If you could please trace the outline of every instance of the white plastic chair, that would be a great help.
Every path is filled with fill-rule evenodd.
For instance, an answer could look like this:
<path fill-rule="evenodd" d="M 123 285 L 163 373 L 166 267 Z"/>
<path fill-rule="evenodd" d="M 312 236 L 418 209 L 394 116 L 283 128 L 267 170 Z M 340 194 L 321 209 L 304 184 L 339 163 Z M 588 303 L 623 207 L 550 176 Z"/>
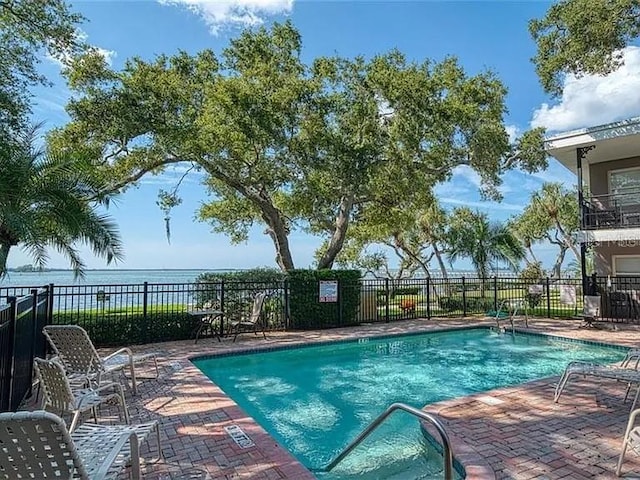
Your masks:
<path fill-rule="evenodd" d="M 157 421 L 134 426 L 119 426 L 84 424 L 78 427 L 73 433 L 69 433 L 62 419 L 51 413 L 42 411 L 29 412 L 5 413 L 0 414 L 0 477 L 10 479 L 38 479 L 42 478 L 94 480 L 116 479 L 127 464 L 131 462 L 131 477 L 135 480 L 140 479 L 139 445 L 153 429 L 158 430 Z"/>
<path fill-rule="evenodd" d="M 94 419 L 97 423 L 97 416 L 96 409 L 100 405 L 113 400 L 117 401 L 124 415 L 125 424 L 130 424 L 129 416 L 122 387 L 119 383 L 112 382 L 103 384 L 96 388 L 85 388 L 73 389 L 65 373 L 64 368 L 57 360 L 47 360 L 36 358 L 34 362 L 36 371 L 43 393 L 45 410 L 52 410 L 59 415 L 70 414 L 72 418 L 69 428 L 70 433 L 74 431 L 83 413 L 89 411 L 93 413 Z M 111 389 L 116 390 L 109 393 Z"/>
<path fill-rule="evenodd" d="M 152 353 L 134 355 L 129 348 L 122 348 L 104 357 L 100 357 L 88 334 L 82 327 L 75 325 L 50 325 L 43 328 L 43 333 L 62 362 L 68 375 L 93 380 L 100 384 L 103 375 L 108 373 L 129 371 L 131 380 L 132 393 L 137 394 L 137 383 L 135 366 L 153 360 L 156 372 L 155 379 L 159 375 L 156 354 Z"/>

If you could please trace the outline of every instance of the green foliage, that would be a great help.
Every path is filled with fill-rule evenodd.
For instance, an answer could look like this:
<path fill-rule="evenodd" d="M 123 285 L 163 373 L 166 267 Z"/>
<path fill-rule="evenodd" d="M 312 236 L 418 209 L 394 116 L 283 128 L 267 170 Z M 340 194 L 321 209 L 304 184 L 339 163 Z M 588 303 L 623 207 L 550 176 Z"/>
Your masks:
<path fill-rule="evenodd" d="M 289 298 L 290 310 L 290 328 L 295 329 L 318 329 L 353 325 L 357 325 L 357 315 L 360 303 L 361 285 L 360 279 L 361 275 L 360 271 L 354 270 L 297 270 L 288 271 L 290 294 Z M 338 294 L 339 302 L 331 303 L 319 303 L 319 284 L 320 280 L 338 280 Z"/>
<path fill-rule="evenodd" d="M 448 242 L 449 248 L 448 255 L 449 261 L 453 262 L 462 257 L 469 258 L 479 278 L 488 278 L 492 261 L 507 262 L 515 271 L 525 255 L 522 245 L 506 226 L 502 224 L 489 222 L 487 215 L 479 212 L 473 212 L 467 208 L 455 208 L 451 217 L 451 223 L 448 233 Z"/>
<path fill-rule="evenodd" d="M 0 277 L 6 273 L 7 258 L 12 247 L 20 245 L 31 255 L 37 268 L 45 267 L 48 258 L 47 247 L 52 247 L 67 257 L 76 275 L 83 275 L 84 265 L 76 247 L 78 243 L 89 245 L 95 255 L 105 257 L 107 264 L 122 259 L 124 254 L 118 229 L 110 217 L 99 212 L 98 207 L 108 205 L 109 198 L 102 195 L 104 184 L 94 173 L 91 160 L 72 151 L 61 154 L 48 154 L 35 148 L 35 129 L 28 135 L 15 139 L 13 148 L 7 151 L 0 150 Z"/>
<path fill-rule="evenodd" d="M 246 241 L 250 228 L 261 223 L 274 244 L 277 265 L 285 272 L 294 268 L 288 237 L 297 228 L 322 236 L 324 241 L 316 256 L 319 268 L 331 268 L 351 235 L 362 248 L 364 242 L 394 239 L 407 246 L 407 271 L 421 263 L 419 247 L 407 232 L 416 221 L 415 213 L 433 201 L 432 187 L 451 178 L 454 167 L 467 164 L 481 175 L 483 193 L 496 198 L 504 169 L 519 167 L 531 172 L 546 163 L 539 135 L 528 135 L 520 146 L 510 145 L 503 121 L 506 89 L 491 71 L 469 76 L 456 60 L 411 62 L 396 50 L 370 59 L 318 58 L 310 66 L 301 62 L 302 45 L 299 33 L 289 22 L 244 32 L 218 57 L 211 50 L 192 55 L 182 52 L 149 62 L 134 58 L 128 61 L 122 71 L 113 71 L 93 53 L 77 60 L 66 73 L 75 98 L 67 105 L 72 122 L 52 135 L 49 143 L 58 150 L 72 146 L 95 156 L 112 190 L 120 190 L 138 181 L 144 174 L 158 174 L 169 164 L 184 162 L 205 173 L 210 200 L 198 210 L 198 218 L 236 242 Z"/>
<path fill-rule="evenodd" d="M 562 91 L 562 81 L 565 74 L 573 74 L 579 76 L 586 74 L 606 75 L 619 67 L 623 60 L 620 50 L 635 40 L 640 34 L 640 3 L 636 0 L 563 0 L 550 7 L 543 19 L 532 20 L 528 26 L 538 48 L 534 61 L 538 75 L 545 91 L 559 95 Z"/>
<path fill-rule="evenodd" d="M 467 297 L 464 300 L 462 296 L 450 296 L 448 297 L 440 297 L 438 300 L 439 307 L 446 312 L 463 312 L 466 304 L 466 310 L 467 314 L 478 313 L 482 313 L 490 310 L 494 308 L 494 298 L 472 297 Z"/>
<path fill-rule="evenodd" d="M 155 312 L 146 318 L 140 313 L 129 313 L 122 315 L 111 315 L 97 316 L 88 312 L 74 313 L 55 312 L 53 316 L 53 324 L 74 324 L 82 326 L 89 334 L 96 346 L 119 346 L 155 342 L 185 340 L 191 338 L 196 324 L 195 318 L 185 313 Z"/>
<path fill-rule="evenodd" d="M 520 271 L 518 278 L 523 281 L 529 283 L 533 283 L 540 282 L 546 277 L 546 273 L 542 267 L 542 263 L 538 261 L 529 264 Z"/>
<path fill-rule="evenodd" d="M 559 183 L 544 183 L 540 189 L 532 194 L 529 204 L 521 214 L 513 219 L 510 225 L 510 229 L 521 241 L 532 257 L 534 262 L 537 261 L 533 255 L 531 248 L 533 244 L 544 241 L 557 246 L 559 250 L 553 270 L 553 275 L 557 278 L 561 278 L 561 270 L 566 251 L 571 250 L 576 258 L 580 258 L 577 243 L 575 236 L 579 228 L 579 214 L 576 188 L 568 189 Z"/>
<path fill-rule="evenodd" d="M 30 87 L 40 84 L 48 84 L 46 78 L 39 73 L 37 66 L 45 53 L 62 60 L 82 50 L 83 46 L 76 32 L 77 25 L 82 21 L 82 17 L 72 12 L 64 0 L 0 0 L 0 128 L 14 131 L 27 127 L 31 96 Z"/>

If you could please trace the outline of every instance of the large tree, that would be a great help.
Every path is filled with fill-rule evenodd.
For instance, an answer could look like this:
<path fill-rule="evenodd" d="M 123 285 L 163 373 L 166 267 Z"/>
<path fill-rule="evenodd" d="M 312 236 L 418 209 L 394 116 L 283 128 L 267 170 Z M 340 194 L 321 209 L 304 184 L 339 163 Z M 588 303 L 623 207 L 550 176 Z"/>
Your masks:
<path fill-rule="evenodd" d="M 408 62 L 398 51 L 367 60 L 361 59 L 319 58 L 309 67 L 300 61 L 301 36 L 290 23 L 245 32 L 218 56 L 208 50 L 194 56 L 182 53 L 172 57 L 161 56 L 152 62 L 132 58 L 120 72 L 110 70 L 101 58 L 93 53 L 78 60 L 68 72 L 69 82 L 79 95 L 67 106 L 73 122 L 52 136 L 52 145 L 59 149 L 71 147 L 91 153 L 116 192 L 150 172 L 157 173 L 171 163 L 186 162 L 205 172 L 211 200 L 199 210 L 199 218 L 237 242 L 246 240 L 250 226 L 262 223 L 275 246 L 277 264 L 285 271 L 294 267 L 289 241 L 289 232 L 299 227 L 326 239 L 317 256 L 319 268 L 330 268 L 347 240 L 349 229 L 363 223 L 401 231 L 414 219 L 407 213 L 428 203 L 433 185 L 448 179 L 457 165 L 469 165 L 481 175 L 485 193 L 495 197 L 502 171 L 516 166 L 531 171 L 546 165 L 539 129 L 525 134 L 516 145 L 509 145 L 503 121 L 505 88 L 491 72 L 469 77 L 454 59 L 418 64 Z"/>
<path fill-rule="evenodd" d="M 552 272 L 553 277 L 560 278 L 563 264 L 567 251 L 571 251 L 576 259 L 580 259 L 577 240 L 575 236 L 579 228 L 579 215 L 576 188 L 567 189 L 559 183 L 544 183 L 540 189 L 532 194 L 529 204 L 520 215 L 514 218 L 511 225 L 514 232 L 528 250 L 533 262 L 537 261 L 530 247 L 534 244 L 545 240 L 558 247 L 558 252 Z"/>
<path fill-rule="evenodd" d="M 71 10 L 64 0 L 0 0 L 0 128 L 7 129 L 27 128 L 31 97 L 30 87 L 39 84 L 47 84 L 47 79 L 37 71 L 41 56 L 45 53 L 57 58 L 67 58 L 80 52 L 84 47 L 76 32 L 77 25 L 82 21 L 82 17 Z"/>
<path fill-rule="evenodd" d="M 122 242 L 115 225 L 107 215 L 99 212 L 99 204 L 106 205 L 109 199 L 102 194 L 105 185 L 93 175 L 93 166 L 85 157 L 68 153 L 64 155 L 48 155 L 34 147 L 34 133 L 2 142 L 3 146 L 9 144 L 11 148 L 0 150 L 0 277 L 6 275 L 8 254 L 13 247 L 20 246 L 30 254 L 38 267 L 44 267 L 48 259 L 47 248 L 51 247 L 65 254 L 77 276 L 83 274 L 84 264 L 77 249 L 77 244 L 88 244 L 92 249 L 94 254 L 105 258 L 107 263 L 123 258 Z"/>
<path fill-rule="evenodd" d="M 607 74 L 618 68 L 623 62 L 621 50 L 640 36 L 640 2 L 636 0 L 563 0 L 551 6 L 543 19 L 532 20 L 528 26 L 538 48 L 536 55 L 533 59 L 539 77 L 545 91 L 555 94 L 561 94 L 564 75 L 569 74 L 580 76 L 584 74 Z"/>

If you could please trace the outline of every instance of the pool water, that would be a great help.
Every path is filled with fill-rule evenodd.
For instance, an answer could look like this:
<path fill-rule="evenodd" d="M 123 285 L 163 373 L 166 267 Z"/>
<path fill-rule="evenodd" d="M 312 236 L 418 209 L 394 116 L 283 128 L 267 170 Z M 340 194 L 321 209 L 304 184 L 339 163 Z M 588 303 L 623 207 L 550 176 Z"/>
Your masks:
<path fill-rule="evenodd" d="M 361 431 L 393 402 L 402 402 L 418 408 L 430 403 L 559 374 L 571 360 L 585 360 L 604 363 L 620 362 L 626 351 L 622 349 L 535 335 L 497 333 L 489 329 L 479 328 L 321 345 L 195 360 L 195 365 L 306 466 L 313 471 L 320 471 Z M 403 412 L 396 412 L 329 474 L 321 476 L 328 479 L 386 479 L 441 478 L 442 458 L 421 432 L 417 419 Z"/>

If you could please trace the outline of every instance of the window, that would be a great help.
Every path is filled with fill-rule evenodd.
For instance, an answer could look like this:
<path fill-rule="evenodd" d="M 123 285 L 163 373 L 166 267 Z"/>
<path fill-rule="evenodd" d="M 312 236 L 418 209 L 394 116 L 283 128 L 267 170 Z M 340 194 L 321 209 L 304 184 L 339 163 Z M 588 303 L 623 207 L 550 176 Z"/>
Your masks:
<path fill-rule="evenodd" d="M 640 205 L 640 168 L 637 167 L 625 169 L 609 171 L 609 191 L 617 206 Z"/>
<path fill-rule="evenodd" d="M 640 255 L 613 255 L 613 265 L 614 275 L 619 276 L 627 276 L 631 275 L 636 276 L 640 276 Z"/>

